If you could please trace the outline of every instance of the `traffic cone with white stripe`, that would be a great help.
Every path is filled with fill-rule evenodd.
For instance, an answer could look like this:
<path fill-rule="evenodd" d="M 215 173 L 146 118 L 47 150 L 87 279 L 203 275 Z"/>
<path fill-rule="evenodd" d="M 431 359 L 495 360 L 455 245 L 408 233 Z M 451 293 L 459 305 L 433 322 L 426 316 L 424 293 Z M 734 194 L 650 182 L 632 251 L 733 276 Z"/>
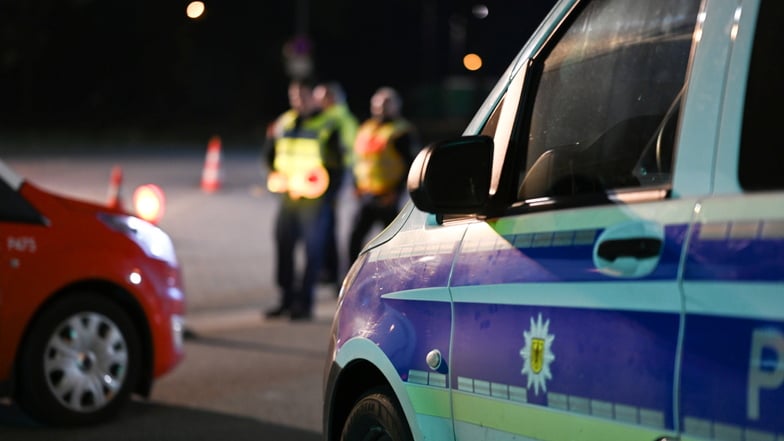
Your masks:
<path fill-rule="evenodd" d="M 121 168 L 119 165 L 115 165 L 112 169 L 110 179 L 107 195 L 107 204 L 110 209 L 122 209 L 121 192 L 123 173 Z"/>
<path fill-rule="evenodd" d="M 209 141 L 202 175 L 201 186 L 202 190 L 207 193 L 211 193 L 220 189 L 222 177 L 221 168 L 221 138 L 215 134 Z"/>

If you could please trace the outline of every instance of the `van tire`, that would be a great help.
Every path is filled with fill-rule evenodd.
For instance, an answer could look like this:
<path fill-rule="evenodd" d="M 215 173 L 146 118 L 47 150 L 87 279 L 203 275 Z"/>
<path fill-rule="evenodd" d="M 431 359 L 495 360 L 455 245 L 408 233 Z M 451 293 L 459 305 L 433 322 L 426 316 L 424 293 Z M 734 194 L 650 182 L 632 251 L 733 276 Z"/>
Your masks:
<path fill-rule="evenodd" d="M 370 390 L 363 395 L 356 403 L 349 414 L 340 437 L 341 441 L 413 441 L 412 435 L 399 404 L 389 387 L 383 387 Z"/>

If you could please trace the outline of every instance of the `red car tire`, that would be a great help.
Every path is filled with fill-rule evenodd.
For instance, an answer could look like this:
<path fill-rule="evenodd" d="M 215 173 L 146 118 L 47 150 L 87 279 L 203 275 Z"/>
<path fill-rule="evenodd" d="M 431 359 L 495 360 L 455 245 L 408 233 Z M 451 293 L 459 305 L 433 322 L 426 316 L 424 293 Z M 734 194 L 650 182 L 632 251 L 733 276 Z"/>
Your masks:
<path fill-rule="evenodd" d="M 60 299 L 46 308 L 35 321 L 23 346 L 17 367 L 19 380 L 16 397 L 20 407 L 36 419 L 44 423 L 65 426 L 89 424 L 104 420 L 114 414 L 127 403 L 141 376 L 141 346 L 137 331 L 128 315 L 120 306 L 103 295 L 91 292 L 75 292 Z"/>

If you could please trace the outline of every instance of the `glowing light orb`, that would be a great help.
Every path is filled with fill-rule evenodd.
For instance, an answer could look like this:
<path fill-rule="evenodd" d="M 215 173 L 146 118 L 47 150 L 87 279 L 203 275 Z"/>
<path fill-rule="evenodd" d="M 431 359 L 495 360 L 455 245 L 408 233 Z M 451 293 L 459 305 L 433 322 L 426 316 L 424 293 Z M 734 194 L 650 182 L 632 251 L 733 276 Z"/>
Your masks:
<path fill-rule="evenodd" d="M 151 184 L 146 184 L 136 188 L 133 194 L 133 205 L 136 213 L 139 217 L 152 223 L 157 224 L 163 216 L 165 204 L 165 199 L 163 191 L 157 185 Z"/>

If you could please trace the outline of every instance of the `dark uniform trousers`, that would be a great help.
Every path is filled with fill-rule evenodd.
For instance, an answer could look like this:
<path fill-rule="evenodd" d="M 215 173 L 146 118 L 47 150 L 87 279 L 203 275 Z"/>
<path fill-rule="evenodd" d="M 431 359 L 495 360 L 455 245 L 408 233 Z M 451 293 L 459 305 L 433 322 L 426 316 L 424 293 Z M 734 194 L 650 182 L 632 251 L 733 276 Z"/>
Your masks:
<path fill-rule="evenodd" d="M 320 198 L 314 199 L 300 199 L 294 200 L 283 194 L 275 226 L 277 258 L 277 281 L 281 289 L 282 301 L 280 306 L 291 311 L 292 315 L 299 314 L 311 315 L 314 292 L 324 261 L 328 239 L 332 233 L 331 221 L 334 216 L 334 192 L 329 192 Z M 305 256 L 304 277 L 296 277 L 296 245 L 304 238 Z M 301 280 L 300 286 L 296 285 L 295 280 Z"/>

